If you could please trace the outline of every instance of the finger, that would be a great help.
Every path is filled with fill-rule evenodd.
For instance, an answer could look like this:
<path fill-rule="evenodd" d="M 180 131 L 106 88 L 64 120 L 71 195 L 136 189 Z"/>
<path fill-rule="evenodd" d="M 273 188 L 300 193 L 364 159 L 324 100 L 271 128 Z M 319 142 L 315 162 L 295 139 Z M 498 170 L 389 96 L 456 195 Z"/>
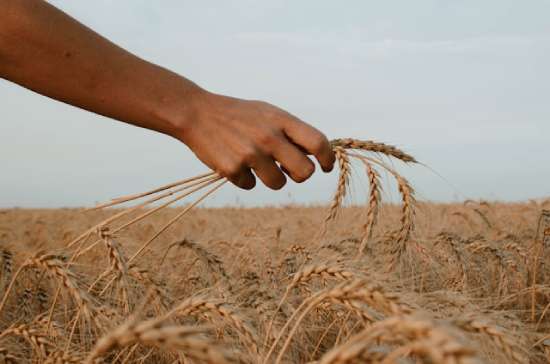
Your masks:
<path fill-rule="evenodd" d="M 315 156 L 320 165 L 325 172 L 330 172 L 333 168 L 335 160 L 335 155 L 326 136 L 318 130 L 308 124 L 296 119 L 285 126 L 284 131 L 288 138 L 293 142 L 311 154 Z"/>
<path fill-rule="evenodd" d="M 241 188 L 247 190 L 254 188 L 256 184 L 256 180 L 253 174 L 249 168 L 244 168 L 236 174 L 228 176 L 228 178 L 232 183 Z"/>
<path fill-rule="evenodd" d="M 298 183 L 304 182 L 306 180 L 315 172 L 315 166 L 309 158 L 305 154 L 305 153 L 292 143 L 287 140 L 282 143 L 274 150 L 273 155 L 276 160 L 280 163 L 284 172 L 289 175 L 291 179 Z"/>
<path fill-rule="evenodd" d="M 255 174 L 259 177 L 266 186 L 272 189 L 277 190 L 281 189 L 286 183 L 286 177 L 280 169 L 272 158 L 264 155 L 256 160 L 253 166 L 251 166 L 254 170 Z"/>

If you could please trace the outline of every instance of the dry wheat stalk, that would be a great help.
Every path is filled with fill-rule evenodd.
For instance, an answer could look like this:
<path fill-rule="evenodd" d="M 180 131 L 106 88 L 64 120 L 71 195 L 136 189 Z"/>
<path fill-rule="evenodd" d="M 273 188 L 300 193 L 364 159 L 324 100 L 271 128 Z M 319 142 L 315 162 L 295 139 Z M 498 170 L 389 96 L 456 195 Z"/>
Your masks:
<path fill-rule="evenodd" d="M 173 304 L 172 299 L 163 284 L 153 278 L 148 270 L 141 268 L 134 264 L 130 265 L 128 272 L 130 276 L 134 277 L 137 280 L 142 283 L 144 287 L 148 288 L 153 294 L 160 304 L 162 310 L 159 309 L 159 311 L 165 311 Z"/>
<path fill-rule="evenodd" d="M 59 281 L 67 290 L 77 305 L 80 311 L 85 315 L 86 319 L 94 321 L 101 328 L 102 324 L 99 320 L 92 297 L 88 295 L 88 293 L 79 287 L 76 275 L 67 269 L 63 263 L 55 256 L 45 254 L 30 258 L 25 265 L 38 267 L 42 269 L 54 279 Z"/>
<path fill-rule="evenodd" d="M 366 222 L 363 227 L 363 233 L 359 249 L 359 253 L 358 258 L 363 253 L 369 240 L 371 239 L 375 225 L 377 221 L 381 199 L 381 192 L 380 177 L 378 173 L 371 164 L 364 162 L 369 180 L 369 197 Z"/>
<path fill-rule="evenodd" d="M 188 185 L 155 197 L 140 204 L 122 211 L 110 217 L 89 229 L 67 245 L 70 247 L 79 242 L 86 237 L 96 233 L 108 225 L 129 214 L 155 202 L 183 191 L 189 189 L 189 191 L 180 194 L 156 207 L 152 208 L 130 220 L 112 229 L 111 234 L 115 234 L 146 218 L 163 209 L 202 189 L 207 187 L 216 182 L 223 179 L 216 175 L 203 180 L 199 180 Z M 90 251 L 103 240 L 100 238 L 83 250 L 81 246 L 73 255 L 72 260 L 76 259 Z"/>
<path fill-rule="evenodd" d="M 355 139 L 347 138 L 342 139 L 335 139 L 331 141 L 332 148 L 339 147 L 346 149 L 351 149 L 364 151 L 369 152 L 379 153 L 384 155 L 393 157 L 407 163 L 418 163 L 415 158 L 399 149 L 393 146 L 378 142 L 370 141 L 363 141 Z"/>
<path fill-rule="evenodd" d="M 474 351 L 467 347 L 445 331 L 430 321 L 408 316 L 395 316 L 382 321 L 375 323 L 352 337 L 345 343 L 332 349 L 321 358 L 319 364 L 350 364 L 360 362 L 368 362 L 374 348 L 381 344 L 398 345 L 397 349 L 383 356 L 383 360 L 376 361 L 382 363 L 393 363 L 399 358 L 413 355 L 424 358 L 433 363 L 449 364 L 468 363 L 475 359 Z"/>
<path fill-rule="evenodd" d="M 524 353 L 522 353 L 520 348 L 517 344 L 518 339 L 513 337 L 503 329 L 489 323 L 487 321 L 470 315 L 453 319 L 452 323 L 463 330 L 469 332 L 478 333 L 487 336 L 512 362 L 519 363 L 524 363 L 526 359 Z"/>
<path fill-rule="evenodd" d="M 319 292 L 305 300 L 301 304 L 283 327 L 265 357 L 263 362 L 266 363 L 274 351 L 278 343 L 293 320 L 300 314 L 289 333 L 285 342 L 276 359 L 276 364 L 280 363 L 292 339 L 300 324 L 308 313 L 324 301 L 330 301 L 344 304 L 346 307 L 351 302 L 355 301 L 361 304 L 365 304 L 379 310 L 383 313 L 392 315 L 399 314 L 408 313 L 409 309 L 400 302 L 397 296 L 391 295 L 386 293 L 380 285 L 372 285 L 367 279 L 355 279 L 350 281 L 346 281 L 334 287 Z M 360 305 L 352 305 L 354 310 L 359 308 Z"/>
<path fill-rule="evenodd" d="M 215 344 L 202 335 L 207 331 L 206 328 L 198 327 L 174 326 L 165 326 L 156 319 L 146 321 L 139 323 L 132 319 L 107 334 L 100 339 L 89 354 L 84 362 L 86 364 L 94 364 L 98 358 L 115 348 L 122 348 L 137 343 L 150 346 L 160 347 L 169 350 L 178 350 L 184 352 L 187 357 L 206 363 L 219 364 L 230 363 L 230 358 L 222 351 L 217 348 Z"/>
<path fill-rule="evenodd" d="M 94 283 L 89 287 L 88 291 L 90 292 L 95 284 L 111 274 L 114 274 L 114 281 L 118 288 L 118 292 L 125 314 L 129 313 L 130 309 L 130 304 L 128 294 L 128 283 L 127 279 L 128 275 L 127 259 L 124 255 L 120 246 L 115 240 L 107 227 L 99 229 L 98 234 L 100 238 L 104 243 L 107 249 L 109 264 L 109 268 L 98 277 Z M 99 294 L 100 297 L 106 292 L 109 287 L 107 284 Z"/>
<path fill-rule="evenodd" d="M 296 285 L 308 282 L 316 277 L 340 279 L 344 280 L 352 278 L 355 274 L 344 267 L 339 265 L 335 265 L 324 263 L 307 266 L 294 274 L 291 282 L 286 288 L 284 293 L 276 308 L 268 325 L 266 337 L 266 343 L 271 337 L 271 331 L 276 317 L 280 311 L 282 306 L 288 297 L 291 291 Z"/>
<path fill-rule="evenodd" d="M 460 278 L 456 279 L 453 279 L 453 287 L 459 287 L 461 290 L 467 282 L 467 271 L 460 247 L 455 240 L 455 237 L 449 234 L 442 233 L 438 235 L 438 239 L 434 245 L 436 245 L 439 243 L 446 243 L 451 249 L 459 266 L 459 270 L 458 274 Z"/>
<path fill-rule="evenodd" d="M 233 327 L 234 327 L 241 337 L 252 355 L 256 357 L 259 355 L 258 346 L 256 340 L 257 335 L 251 327 L 251 326 L 226 303 L 222 301 L 198 297 L 185 300 L 175 307 L 168 315 L 175 315 L 176 317 L 195 316 L 206 312 L 210 312 L 218 315 Z"/>
<path fill-rule="evenodd" d="M 88 210 L 93 210 L 105 208 L 122 203 L 130 201 L 162 191 L 175 186 L 183 186 L 159 195 L 147 200 L 140 204 L 122 211 L 112 216 L 90 228 L 67 244 L 71 247 L 89 236 L 102 227 L 107 225 L 133 212 L 160 200 L 186 190 L 193 188 L 191 191 L 182 194 L 156 208 L 149 211 L 128 223 L 118 228 L 120 230 L 143 218 L 148 216 L 161 209 L 207 186 L 221 178 L 214 172 L 194 177 L 164 186 L 151 191 L 135 195 L 119 198 L 107 203 L 102 204 Z M 98 244 L 97 241 L 92 245 Z"/>
<path fill-rule="evenodd" d="M 141 255 L 146 248 L 165 231 L 193 208 L 205 199 L 224 185 L 228 180 L 224 178 L 217 184 L 205 193 L 194 202 L 188 206 L 174 217 L 142 245 L 132 256 L 128 261 L 130 263 L 134 261 L 137 257 Z"/>
<path fill-rule="evenodd" d="M 17 336 L 22 338 L 26 340 L 31 346 L 36 353 L 42 358 L 46 358 L 51 351 L 56 346 L 46 338 L 48 337 L 41 331 L 24 324 L 21 325 L 12 326 L 0 333 L 0 339 L 4 338 L 8 336 Z"/>
<path fill-rule="evenodd" d="M 201 245 L 190 240 L 191 239 L 184 238 L 173 243 L 169 245 L 162 259 L 160 264 L 162 265 L 170 250 L 175 247 L 183 248 L 187 248 L 194 252 L 197 257 L 201 260 L 206 267 L 224 279 L 228 279 L 229 277 L 223 265 L 222 261 L 219 257 L 212 253 Z"/>
<path fill-rule="evenodd" d="M 414 194 L 414 190 L 408 181 L 388 165 L 378 160 L 368 157 L 353 153 L 349 155 L 357 158 L 365 163 L 374 163 L 388 171 L 396 180 L 400 194 L 402 198 L 402 211 L 400 220 L 401 224 L 397 234 L 395 243 L 390 247 L 390 260 L 388 264 L 389 270 L 393 270 L 398 263 L 402 254 L 406 248 L 406 244 L 414 228 L 415 207 L 416 201 Z"/>
<path fill-rule="evenodd" d="M 351 173 L 351 168 L 350 161 L 348 155 L 345 150 L 341 147 L 334 147 L 335 156 L 338 163 L 340 169 L 336 192 L 335 193 L 330 207 L 329 212 L 325 219 L 322 235 L 326 232 L 327 224 L 331 221 L 335 219 L 344 199 L 347 192 L 350 177 Z"/>
<path fill-rule="evenodd" d="M 214 172 L 210 172 L 186 179 L 185 179 L 172 183 L 168 184 L 152 190 L 137 194 L 125 196 L 113 199 L 109 202 L 98 205 L 91 209 L 92 210 L 100 209 L 120 204 L 138 199 L 167 190 L 172 188 L 190 183 L 199 180 L 215 176 L 217 174 Z"/>
<path fill-rule="evenodd" d="M 58 259 L 58 255 L 48 254 L 43 254 L 39 252 L 34 256 L 26 260 L 19 268 L 13 277 L 8 287 L 0 304 L 0 313 L 5 305 L 16 280 L 21 272 L 25 269 L 35 267 L 42 269 L 54 280 L 60 282 L 60 287 L 63 286 L 75 302 L 79 310 L 88 321 L 92 321 L 100 328 L 103 326 L 100 320 L 100 315 L 97 315 L 93 301 L 91 297 L 88 293 L 79 287 L 76 275 L 67 269 L 62 261 Z"/>

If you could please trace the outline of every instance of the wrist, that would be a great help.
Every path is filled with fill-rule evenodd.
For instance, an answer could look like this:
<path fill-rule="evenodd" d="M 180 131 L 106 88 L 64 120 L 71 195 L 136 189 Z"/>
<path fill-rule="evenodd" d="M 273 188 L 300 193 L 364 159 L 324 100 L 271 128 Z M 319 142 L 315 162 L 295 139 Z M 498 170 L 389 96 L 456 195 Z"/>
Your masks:
<path fill-rule="evenodd" d="M 171 92 L 169 96 L 165 96 L 156 108 L 157 112 L 155 113 L 158 120 L 159 125 L 163 125 L 163 130 L 158 130 L 187 144 L 186 141 L 190 131 L 199 119 L 205 99 L 209 98 L 211 94 L 197 85 L 185 79 L 182 79 L 182 85 Z"/>

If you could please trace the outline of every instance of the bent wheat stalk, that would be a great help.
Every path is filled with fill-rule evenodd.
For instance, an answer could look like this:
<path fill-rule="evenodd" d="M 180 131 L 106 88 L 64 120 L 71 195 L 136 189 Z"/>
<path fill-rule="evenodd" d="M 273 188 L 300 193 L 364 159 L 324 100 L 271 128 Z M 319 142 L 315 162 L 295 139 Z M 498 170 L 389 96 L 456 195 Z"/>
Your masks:
<path fill-rule="evenodd" d="M 396 363 L 398 358 L 414 355 L 428 359 L 427 362 L 434 363 L 450 364 L 469 363 L 476 359 L 474 351 L 453 337 L 442 328 L 436 326 L 430 321 L 408 316 L 395 316 L 373 324 L 351 338 L 346 342 L 338 347 L 332 349 L 321 358 L 319 364 L 349 364 L 359 362 L 372 362 L 373 347 L 386 343 L 398 346 L 395 350 L 373 361 L 383 363 Z"/>

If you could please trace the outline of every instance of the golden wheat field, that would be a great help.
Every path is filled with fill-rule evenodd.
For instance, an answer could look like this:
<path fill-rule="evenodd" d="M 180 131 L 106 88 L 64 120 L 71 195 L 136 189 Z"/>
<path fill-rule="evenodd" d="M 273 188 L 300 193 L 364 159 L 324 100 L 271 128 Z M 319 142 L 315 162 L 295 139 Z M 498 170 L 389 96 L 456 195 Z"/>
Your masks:
<path fill-rule="evenodd" d="M 195 209 L 193 203 L 173 208 L 167 204 L 140 205 L 130 208 L 30 210 L 14 209 L 0 210 L 0 363 L 351 363 L 544 363 L 550 359 L 550 266 L 550 203 L 544 200 L 515 203 L 473 201 L 451 204 L 416 202 L 411 184 L 376 155 L 364 157 L 347 149 L 363 149 L 414 164 L 414 158 L 382 144 L 343 143 L 334 146 L 341 169 L 335 196 L 329 206 Z M 341 206 L 348 188 L 351 157 L 364 164 L 370 189 L 366 206 Z M 169 198 L 210 186 L 212 192 L 225 181 L 212 173 L 119 201 L 160 195 Z M 400 204 L 381 204 L 381 168 L 388 170 L 403 198 Z"/>

